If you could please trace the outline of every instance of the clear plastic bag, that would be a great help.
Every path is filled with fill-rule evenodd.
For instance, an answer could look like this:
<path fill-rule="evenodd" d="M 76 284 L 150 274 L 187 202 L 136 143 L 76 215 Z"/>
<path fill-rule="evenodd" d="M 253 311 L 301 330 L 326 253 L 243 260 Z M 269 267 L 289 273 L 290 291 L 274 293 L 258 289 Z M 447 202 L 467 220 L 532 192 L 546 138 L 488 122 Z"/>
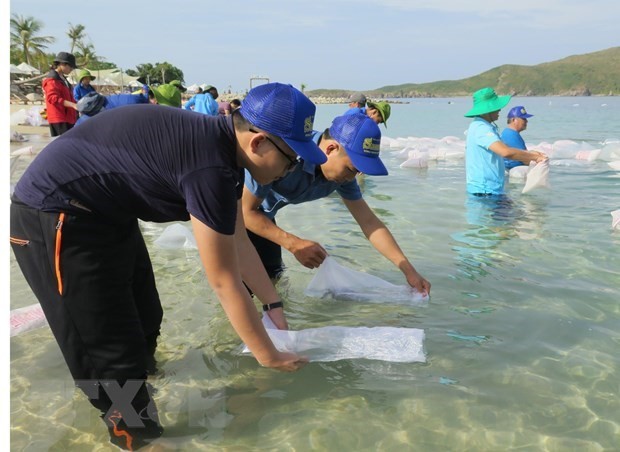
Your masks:
<path fill-rule="evenodd" d="M 195 239 L 191 230 L 183 225 L 177 223 L 168 226 L 160 236 L 154 242 L 155 245 L 164 249 L 179 249 L 183 248 L 188 249 L 197 249 L 197 245 Z"/>
<path fill-rule="evenodd" d="M 395 285 L 373 275 L 349 269 L 337 263 L 333 257 L 327 257 L 320 266 L 318 271 L 305 290 L 305 295 L 321 298 L 329 297 L 339 299 L 358 301 L 385 302 L 397 302 L 418 305 L 428 301 L 429 297 L 418 292 L 408 285 Z"/>

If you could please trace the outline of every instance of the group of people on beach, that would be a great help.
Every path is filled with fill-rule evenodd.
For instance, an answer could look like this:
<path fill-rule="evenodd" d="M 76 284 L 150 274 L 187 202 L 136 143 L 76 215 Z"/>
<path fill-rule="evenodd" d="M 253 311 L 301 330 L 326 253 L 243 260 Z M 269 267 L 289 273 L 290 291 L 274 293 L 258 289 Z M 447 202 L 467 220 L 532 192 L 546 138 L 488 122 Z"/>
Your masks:
<path fill-rule="evenodd" d="M 72 87 L 67 77 L 72 72 L 77 69 L 75 56 L 67 52 L 58 52 L 47 75 L 43 80 L 42 86 L 45 100 L 45 113 L 50 129 L 51 137 L 59 136 L 75 126 L 80 124 L 102 111 L 127 105 L 149 103 L 177 107 L 181 107 L 210 115 L 227 115 L 240 106 L 240 99 L 234 99 L 230 101 L 215 101 L 220 96 L 216 88 L 210 85 L 204 88 L 199 88 L 197 93 L 182 106 L 182 96 L 187 90 L 179 80 L 174 80 L 168 83 L 155 86 L 143 85 L 141 89 L 130 94 L 125 93 L 119 94 L 101 95 L 91 83 L 97 78 L 86 69 L 79 70 L 76 76 L 77 84 Z"/>
<path fill-rule="evenodd" d="M 79 89 L 77 103 L 65 78 L 76 66 L 72 55 L 61 51 L 45 81 L 51 135 L 58 136 L 33 161 L 15 187 L 11 205 L 11 245 L 18 264 L 41 306 L 76 384 L 100 412 L 114 444 L 129 451 L 143 446 L 164 434 L 147 377 L 156 371 L 155 354 L 164 311 L 156 286 L 152 263 L 137 220 L 157 222 L 190 221 L 207 279 L 237 334 L 261 365 L 283 371 L 296 371 L 307 363 L 306 357 L 276 350 L 262 324 L 252 297 L 259 301 L 263 311 L 280 330 L 288 328 L 283 302 L 273 284 L 283 274 L 282 246 L 307 268 L 318 268 L 329 254 L 320 243 L 300 237 L 277 226 L 275 215 L 287 205 L 305 203 L 337 192 L 370 243 L 402 272 L 411 289 L 427 295 L 432 287 L 404 254 L 393 235 L 363 199 L 357 175 L 383 176 L 389 173 L 380 157 L 381 124 L 386 124 L 392 110 L 387 102 L 371 102 L 358 92 L 350 98 L 350 109 L 334 119 L 325 131 L 314 131 L 316 107 L 302 92 L 288 84 L 270 83 L 251 89 L 238 108 L 230 108 L 230 114 L 213 114 L 217 90 L 211 86 L 181 107 L 178 83 L 131 95 L 141 100 L 119 108 L 104 108 L 98 97 L 93 110 L 81 108 L 97 96 Z M 503 143 L 493 123 L 509 100 L 488 88 L 474 93 L 474 107 L 466 116 L 474 117 L 467 139 L 467 190 L 475 196 L 489 196 L 504 191 L 499 186 L 504 157 L 527 163 L 545 158 L 543 154 L 518 150 Z M 78 109 L 91 118 L 72 130 L 70 118 Z M 159 106 L 147 105 L 150 92 Z"/>

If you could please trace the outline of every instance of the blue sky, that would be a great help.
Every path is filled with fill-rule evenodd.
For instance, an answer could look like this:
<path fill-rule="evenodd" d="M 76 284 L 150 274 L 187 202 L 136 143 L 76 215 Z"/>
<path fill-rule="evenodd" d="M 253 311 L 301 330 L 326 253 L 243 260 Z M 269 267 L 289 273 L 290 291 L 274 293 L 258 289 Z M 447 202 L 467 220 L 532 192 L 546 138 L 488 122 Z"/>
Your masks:
<path fill-rule="evenodd" d="M 34 17 L 44 23 L 42 34 L 57 37 L 50 51 L 68 50 L 67 24 L 83 24 L 97 54 L 123 68 L 135 68 L 137 64 L 168 61 L 183 70 L 187 84 L 208 83 L 223 89 L 243 90 L 248 87 L 250 76 L 258 75 L 297 86 L 303 83 L 310 89 L 326 88 L 371 89 L 389 85 L 464 78 L 506 63 L 531 65 L 620 45 L 618 26 L 620 3 L 616 0 L 520 0 L 516 2 L 490 2 L 486 0 L 316 0 L 309 2 L 290 0 L 150 2 L 148 7 L 139 3 L 113 0 L 80 2 L 60 0 L 13 0 L 10 6 L 11 13 Z"/>

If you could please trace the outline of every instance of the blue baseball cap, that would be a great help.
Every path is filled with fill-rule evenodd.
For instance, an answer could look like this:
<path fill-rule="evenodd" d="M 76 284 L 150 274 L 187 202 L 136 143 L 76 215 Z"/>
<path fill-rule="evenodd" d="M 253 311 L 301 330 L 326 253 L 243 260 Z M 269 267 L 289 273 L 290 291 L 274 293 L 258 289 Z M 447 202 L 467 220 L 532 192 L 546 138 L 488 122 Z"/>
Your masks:
<path fill-rule="evenodd" d="M 379 157 L 380 149 L 381 133 L 377 124 L 365 114 L 358 113 L 354 114 L 349 114 L 340 116 L 334 119 L 329 129 L 330 136 L 341 144 L 357 170 L 368 175 L 387 175 L 388 171 Z"/>
<path fill-rule="evenodd" d="M 327 158 L 313 140 L 313 130 L 316 107 L 303 93 L 290 85 L 273 82 L 259 86 L 249 91 L 242 104 L 239 111 L 243 117 L 255 126 L 282 139 L 304 160 L 314 164 L 322 164 L 326 162 Z"/>
<path fill-rule="evenodd" d="M 516 106 L 511 109 L 508 113 L 507 117 L 510 118 L 521 118 L 526 119 L 533 116 L 533 115 L 527 113 L 524 107 L 522 106 Z"/>

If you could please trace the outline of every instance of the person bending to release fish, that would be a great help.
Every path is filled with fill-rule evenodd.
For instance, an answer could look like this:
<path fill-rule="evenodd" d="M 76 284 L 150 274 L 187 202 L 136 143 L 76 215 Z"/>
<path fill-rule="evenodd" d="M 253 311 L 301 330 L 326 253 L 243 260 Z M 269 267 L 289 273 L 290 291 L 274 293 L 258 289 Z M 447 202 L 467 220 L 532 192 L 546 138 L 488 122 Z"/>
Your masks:
<path fill-rule="evenodd" d="M 376 123 L 364 114 L 356 113 L 337 117 L 329 128 L 322 133 L 314 131 L 314 139 L 328 159 L 325 163 L 318 165 L 309 161 L 303 161 L 285 177 L 268 184 L 262 183 L 246 171 L 245 185 L 242 201 L 244 219 L 250 239 L 256 248 L 271 279 L 277 279 L 284 270 L 281 247 L 291 252 L 300 263 L 308 268 L 318 268 L 328 254 L 321 244 L 301 238 L 279 227 L 275 221 L 276 213 L 286 205 L 303 203 L 326 197 L 336 190 L 367 238 L 376 249 L 402 271 L 409 285 L 425 295 L 430 293 L 431 284 L 420 275 L 404 254 L 389 230 L 370 208 L 363 198 L 355 176 L 361 173 L 369 175 L 387 175 L 387 170 L 379 157 L 381 133 Z"/>
<path fill-rule="evenodd" d="M 272 82 L 250 90 L 241 109 L 229 116 L 212 117 L 165 106 L 133 105 L 101 113 L 53 141 L 32 162 L 16 186 L 11 206 L 11 244 L 18 264 L 39 301 L 76 384 L 99 410 L 110 434 L 110 441 L 123 449 L 138 449 L 164 434 L 146 376 L 155 369 L 155 354 L 163 313 L 148 252 L 137 220 L 158 222 L 191 221 L 201 260 L 208 280 L 237 334 L 263 366 L 286 371 L 298 370 L 308 361 L 302 356 L 277 351 L 269 337 L 243 281 L 253 290 L 278 328 L 287 327 L 280 299 L 249 240 L 240 210 L 245 168 L 261 184 L 267 184 L 291 170 L 299 156 L 318 165 L 327 159 L 311 138 L 316 107 L 307 97 L 291 86 Z"/>

